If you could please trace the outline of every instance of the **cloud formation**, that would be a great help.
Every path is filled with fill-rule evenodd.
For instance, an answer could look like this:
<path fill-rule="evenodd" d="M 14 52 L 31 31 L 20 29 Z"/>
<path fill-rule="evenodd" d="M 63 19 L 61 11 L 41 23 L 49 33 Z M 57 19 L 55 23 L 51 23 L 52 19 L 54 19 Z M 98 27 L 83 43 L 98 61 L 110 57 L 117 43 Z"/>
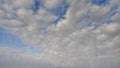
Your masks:
<path fill-rule="evenodd" d="M 119 0 L 108 0 L 108 2 L 103 2 L 104 4 L 105 5 L 93 3 L 93 0 L 38 0 L 37 2 L 42 5 L 36 6 L 35 5 L 36 0 L 1 0 L 0 3 L 0 27 L 4 29 L 13 35 L 14 35 L 21 39 L 23 43 L 27 45 L 27 47 L 31 47 L 36 50 L 38 50 L 30 54 L 26 54 L 26 52 L 23 48 L 14 50 L 14 49 L 9 48 L 5 47 L 0 47 L 0 59 L 0 66 L 3 68 L 7 68 L 7 66 L 11 66 L 11 68 L 31 68 L 43 66 L 45 68 L 55 68 L 55 67 L 59 68 L 63 67 L 64 68 L 81 68 L 79 67 L 90 68 L 119 68 L 120 58 L 120 53 L 119 55 L 120 49 L 120 19 L 119 21 L 120 15 L 120 4 Z M 52 11 L 51 10 L 61 7 L 62 9 L 65 8 L 65 4 L 69 5 L 68 6 L 67 10 L 65 12 L 62 16 L 65 18 L 61 18 Z M 40 9 L 36 8 L 37 10 L 38 11 L 34 11 L 33 6 L 36 7 L 40 7 L 38 8 Z M 59 18 L 60 18 L 55 24 L 54 21 L 58 19 Z M 8 59 L 8 57 L 13 57 L 13 59 Z M 14 63 L 18 63 L 16 64 L 14 66 Z M 62 7 L 60 6 L 63 5 Z"/>

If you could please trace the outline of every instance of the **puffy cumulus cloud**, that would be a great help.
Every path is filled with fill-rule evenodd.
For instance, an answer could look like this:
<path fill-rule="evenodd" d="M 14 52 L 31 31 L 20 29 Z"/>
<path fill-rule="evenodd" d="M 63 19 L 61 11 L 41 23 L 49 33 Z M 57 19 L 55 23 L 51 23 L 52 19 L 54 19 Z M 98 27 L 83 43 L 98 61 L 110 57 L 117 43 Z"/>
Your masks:
<path fill-rule="evenodd" d="M 56 7 L 61 4 L 63 0 L 50 0 L 52 1 L 48 0 L 43 0 L 44 5 L 47 9 L 51 9 Z"/>
<path fill-rule="evenodd" d="M 105 32 L 111 35 L 119 35 L 120 33 L 120 27 L 119 29 L 120 23 L 112 23 L 106 26 L 105 27 Z"/>
<path fill-rule="evenodd" d="M 28 45 L 28 47 L 34 47 L 32 48 L 39 50 L 36 52 L 34 52 L 35 54 L 24 56 L 27 54 L 22 54 L 18 52 L 15 54 L 17 54 L 23 57 L 23 61 L 14 61 L 17 62 L 22 63 L 22 65 L 23 66 L 24 66 L 23 62 L 30 68 L 36 67 L 40 67 L 39 63 L 40 64 L 43 63 L 43 66 L 48 66 L 47 68 L 49 67 L 49 64 L 53 66 L 52 68 L 56 67 L 60 68 L 61 67 L 68 68 L 66 67 L 77 68 L 83 67 L 86 68 L 90 67 L 91 68 L 111 68 L 116 67 L 114 68 L 119 68 L 120 54 L 119 55 L 120 49 L 120 30 L 119 25 L 120 27 L 119 14 L 119 8 L 120 8 L 118 0 L 109 0 L 110 3 L 106 5 L 102 6 L 100 5 L 92 4 L 91 1 L 85 0 L 65 0 L 69 6 L 69 7 L 66 12 L 65 17 L 64 19 L 60 19 L 57 23 L 56 25 L 52 22 L 58 18 L 55 14 L 54 16 L 52 12 L 47 9 L 49 9 L 58 8 L 56 7 L 63 4 L 62 0 L 43 0 L 41 1 L 43 4 L 40 9 L 38 9 L 35 13 L 31 7 L 34 3 L 33 2 L 35 1 L 30 0 L 29 2 L 21 0 L 20 2 L 16 2 L 19 0 L 12 1 L 14 0 L 9 0 L 11 1 L 4 1 L 4 2 L 0 7 L 0 18 L 1 22 L 0 23 L 0 27 L 4 28 L 5 29 L 12 34 L 17 36 L 18 37 L 22 40 L 24 44 Z M 15 4 L 19 6 L 20 7 L 14 6 L 12 6 L 15 1 Z M 11 56 L 14 56 L 14 53 L 10 53 Z M 7 4 L 7 8 L 3 5 Z M 33 62 L 32 67 L 30 64 Z M 3 51 L 5 55 L 7 53 Z M 5 63 L 3 63 L 3 64 L 7 63 L 7 59 Z M 12 60 L 8 61 L 12 63 Z M 18 49 L 14 52 L 19 51 Z M 21 67 L 23 68 L 27 68 L 28 67 Z M 4 56 L 2 53 L 1 56 Z M 16 64 L 19 66 L 20 64 Z"/>

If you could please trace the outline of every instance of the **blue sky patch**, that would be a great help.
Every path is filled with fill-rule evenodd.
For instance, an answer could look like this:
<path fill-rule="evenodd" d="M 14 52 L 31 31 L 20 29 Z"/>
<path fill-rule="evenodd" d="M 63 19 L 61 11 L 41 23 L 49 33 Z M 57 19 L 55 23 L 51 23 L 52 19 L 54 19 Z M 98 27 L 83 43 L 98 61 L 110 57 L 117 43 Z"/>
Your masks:
<path fill-rule="evenodd" d="M 2 28 L 0 28 L 0 46 L 4 46 L 13 47 L 24 47 L 24 45 L 20 39 L 13 35 L 7 32 Z"/>
<path fill-rule="evenodd" d="M 109 0 L 92 0 L 92 4 L 95 4 L 101 6 L 106 6 L 104 5 L 109 4 Z"/>
<path fill-rule="evenodd" d="M 62 5 L 61 6 L 51 10 L 52 13 L 58 17 L 57 19 L 52 22 L 56 24 L 57 24 L 57 22 L 61 19 L 65 19 L 65 16 L 64 16 L 66 13 L 69 6 L 70 5 L 64 4 Z"/>
<path fill-rule="evenodd" d="M 42 3 L 41 4 L 40 0 L 34 0 L 34 3 L 32 7 L 32 10 L 35 12 L 39 10 L 40 6 Z"/>

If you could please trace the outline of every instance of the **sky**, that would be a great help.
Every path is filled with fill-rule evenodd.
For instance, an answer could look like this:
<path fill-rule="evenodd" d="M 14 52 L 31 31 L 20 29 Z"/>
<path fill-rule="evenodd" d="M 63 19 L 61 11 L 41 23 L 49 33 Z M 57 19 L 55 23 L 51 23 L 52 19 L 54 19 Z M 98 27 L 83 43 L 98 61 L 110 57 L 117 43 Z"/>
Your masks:
<path fill-rule="evenodd" d="M 120 0 L 0 0 L 0 68 L 120 68 L 120 27 Z"/>

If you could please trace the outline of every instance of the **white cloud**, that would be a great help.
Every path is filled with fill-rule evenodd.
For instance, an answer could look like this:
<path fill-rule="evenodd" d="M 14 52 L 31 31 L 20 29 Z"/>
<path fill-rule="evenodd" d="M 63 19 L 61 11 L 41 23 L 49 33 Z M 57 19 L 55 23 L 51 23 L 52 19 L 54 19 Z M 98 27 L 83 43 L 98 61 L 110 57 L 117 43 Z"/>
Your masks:
<path fill-rule="evenodd" d="M 120 27 L 119 29 L 120 24 L 118 23 L 112 23 L 108 25 L 105 27 L 105 31 L 109 34 L 113 34 L 111 35 L 116 34 L 114 35 L 119 34 L 120 34 Z"/>
<path fill-rule="evenodd" d="M 105 41 L 107 38 L 107 36 L 103 34 L 104 35 L 99 35 L 97 36 L 97 40 L 101 41 Z"/>
<path fill-rule="evenodd" d="M 119 13 L 118 11 L 115 15 L 111 16 L 112 12 L 118 10 L 118 9 L 111 10 L 115 4 L 111 3 L 110 5 L 104 6 L 92 5 L 94 4 L 89 3 L 84 0 L 77 0 L 73 1 L 71 0 L 67 0 L 68 4 L 70 4 L 70 5 L 65 15 L 65 19 L 61 19 L 56 25 L 52 23 L 54 21 L 53 20 L 57 19 L 57 16 L 54 16 L 51 12 L 46 9 L 50 9 L 55 8 L 59 5 L 63 2 L 59 0 L 47 0 L 43 1 L 44 5 L 35 14 L 32 9 L 28 8 L 33 4 L 32 0 L 28 2 L 28 0 L 24 1 L 23 0 L 19 2 L 18 0 L 14 1 L 12 0 L 10 1 L 5 1 L 4 5 L 0 6 L 0 8 L 4 8 L 4 10 L 0 9 L 0 18 L 1 22 L 0 23 L 0 27 L 2 27 L 14 35 L 18 37 L 22 40 L 24 44 L 28 45 L 28 47 L 33 47 L 33 48 L 43 52 L 43 54 L 38 53 L 31 55 L 24 56 L 26 54 L 22 54 L 16 53 L 23 57 L 24 62 L 27 64 L 25 61 L 32 61 L 36 63 L 32 65 L 37 65 L 39 62 L 42 63 L 54 65 L 60 65 L 58 66 L 68 67 L 70 66 L 76 68 L 83 67 L 87 68 L 86 63 L 87 64 L 93 68 L 100 68 L 101 65 L 104 68 L 108 65 L 96 63 L 99 62 L 105 62 L 109 65 L 114 62 L 116 62 L 117 63 L 112 65 L 118 68 L 115 65 L 120 63 L 119 60 L 119 56 L 120 56 L 119 52 L 120 44 L 120 30 L 119 25 L 120 27 L 119 18 Z M 10 3 L 15 3 L 16 6 L 8 6 L 9 2 Z M 109 18 L 111 20 L 110 24 L 106 24 L 107 22 L 105 21 Z M 5 49 L 3 52 L 7 54 L 5 51 L 10 49 Z M 91 62 L 96 65 L 93 67 L 92 66 Z M 115 3 L 118 4 L 117 0 L 114 0 Z M 12 57 L 15 54 L 11 53 L 10 53 Z M 13 11 L 14 7 L 15 9 L 17 6 L 17 9 Z M 0 55 L 4 57 L 4 55 L 0 53 Z M 14 20 L 13 16 L 14 17 L 16 18 Z M 96 28 L 95 24 L 96 25 L 98 26 Z M 15 61 L 18 62 L 22 62 L 20 61 Z M 28 58 L 28 60 L 25 59 Z M 43 7 L 45 6 L 46 8 Z M 9 17 L 10 19 L 7 18 Z M 0 48 L 3 49 L 5 48 Z M 11 59 L 10 62 L 12 61 Z M 96 61 L 94 62 L 91 61 Z"/>
<path fill-rule="evenodd" d="M 61 5 L 63 1 L 64 0 L 42 0 L 44 5 L 47 9 L 52 9 L 56 7 L 58 7 L 58 5 Z"/>

